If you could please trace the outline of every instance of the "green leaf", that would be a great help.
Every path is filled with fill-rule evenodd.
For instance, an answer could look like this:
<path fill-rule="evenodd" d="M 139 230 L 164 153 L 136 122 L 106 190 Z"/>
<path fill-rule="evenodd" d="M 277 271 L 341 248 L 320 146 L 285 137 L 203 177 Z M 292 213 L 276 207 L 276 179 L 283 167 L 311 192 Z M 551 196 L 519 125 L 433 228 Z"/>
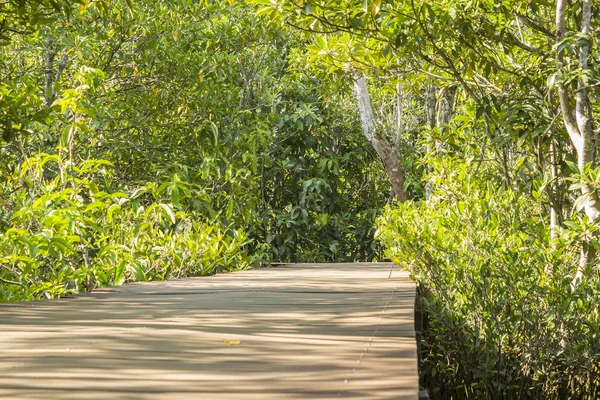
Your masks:
<path fill-rule="evenodd" d="M 176 223 L 176 219 L 175 214 L 171 206 L 163 203 L 160 203 L 159 205 L 164 211 L 167 216 L 174 225 Z"/>

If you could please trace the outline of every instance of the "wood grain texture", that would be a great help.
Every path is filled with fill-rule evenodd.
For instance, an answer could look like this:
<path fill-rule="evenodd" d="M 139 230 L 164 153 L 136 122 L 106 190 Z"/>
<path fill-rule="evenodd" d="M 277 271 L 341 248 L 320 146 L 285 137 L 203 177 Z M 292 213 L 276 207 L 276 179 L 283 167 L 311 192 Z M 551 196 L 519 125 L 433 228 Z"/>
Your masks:
<path fill-rule="evenodd" d="M 416 399 L 418 395 L 417 359 L 413 317 L 415 289 L 406 272 L 397 271 L 388 279 L 390 263 L 370 264 L 298 264 L 209 277 L 134 284 L 104 289 L 67 299 L 0 306 L 0 398 L 21 399 L 353 399 Z"/>

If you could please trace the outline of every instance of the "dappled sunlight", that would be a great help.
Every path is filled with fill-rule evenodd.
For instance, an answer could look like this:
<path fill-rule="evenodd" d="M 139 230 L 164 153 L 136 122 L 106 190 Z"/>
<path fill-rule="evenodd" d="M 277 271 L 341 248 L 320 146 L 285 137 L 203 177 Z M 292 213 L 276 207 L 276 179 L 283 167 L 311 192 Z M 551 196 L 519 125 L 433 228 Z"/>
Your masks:
<path fill-rule="evenodd" d="M 112 287 L 74 298 L 1 306 L 0 338 L 3 343 L 1 362 L 0 396 L 17 399 L 36 398 L 163 398 L 167 395 L 182 398 L 298 399 L 305 398 L 415 398 L 418 385 L 413 318 L 415 288 L 404 273 L 395 272 L 388 280 L 389 264 L 317 265 L 307 264 L 203 278 Z"/>

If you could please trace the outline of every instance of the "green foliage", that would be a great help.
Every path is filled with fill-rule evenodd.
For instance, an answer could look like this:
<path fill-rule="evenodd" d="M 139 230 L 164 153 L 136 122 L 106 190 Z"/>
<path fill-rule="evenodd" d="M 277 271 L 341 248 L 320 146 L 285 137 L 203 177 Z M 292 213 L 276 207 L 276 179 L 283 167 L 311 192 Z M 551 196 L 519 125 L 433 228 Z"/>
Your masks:
<path fill-rule="evenodd" d="M 14 35 L 21 35 L 34 34 L 39 26 L 50 24 L 60 15 L 70 15 L 72 5 L 78 4 L 83 8 L 87 5 L 88 1 L 80 0 L 10 0 L 0 3 L 0 46 L 9 45 Z M 102 4 L 103 2 L 97 2 Z"/>
<path fill-rule="evenodd" d="M 90 159 L 75 163 L 54 154 L 40 154 L 26 160 L 12 181 L 16 183 L 9 205 L 15 210 L 5 222 L 11 224 L 0 235 L 0 287 L 2 298 L 9 301 L 28 300 L 42 296 L 51 297 L 68 295 L 85 289 L 128 282 L 202 275 L 248 267 L 252 261 L 243 249 L 249 242 L 243 230 L 203 222 L 193 213 L 187 213 L 172 201 L 173 189 L 170 194 L 163 187 L 172 187 L 170 182 L 155 190 L 138 189 L 131 193 L 117 192 L 111 187 L 112 165 L 107 161 Z"/>
<path fill-rule="evenodd" d="M 108 8 L 104 2 L 56 3 L 60 7 L 49 13 L 52 2 L 23 3 L 27 10 L 48 13 L 51 19 L 23 21 L 28 30 L 8 38 L 0 62 L 7 75 L 0 85 L 0 158 L 0 257 L 1 299 L 10 301 L 67 295 L 96 287 L 136 280 L 163 279 L 228 271 L 270 261 L 367 260 L 379 257 L 372 224 L 388 199 L 389 186 L 373 155 L 365 145 L 346 85 L 333 86 L 305 64 L 306 41 L 271 24 L 248 6 L 154 1 L 139 3 L 115 0 Z"/>
<path fill-rule="evenodd" d="M 493 176 L 475 173 L 475 165 L 448 158 L 443 161 L 444 168 L 437 169 L 435 190 L 430 203 L 411 202 L 388 209 L 379 222 L 379 236 L 392 260 L 409 268 L 414 278 L 421 286 L 422 307 L 428 318 L 424 339 L 425 358 L 421 376 L 434 398 L 596 398 L 600 392 L 600 342 L 598 337 L 600 330 L 600 284 L 595 273 L 588 272 L 579 286 L 572 292 L 571 283 L 577 259 L 576 242 L 567 230 L 549 246 L 548 230 L 540 218 L 541 209 L 539 203 L 516 191 L 495 185 Z"/>
<path fill-rule="evenodd" d="M 432 113 L 421 119 L 412 158 L 419 154 L 427 173 L 418 177 L 433 192 L 426 202 L 416 201 L 389 208 L 379 221 L 380 237 L 391 259 L 410 267 L 422 287 L 424 307 L 431 321 L 425 331 L 427 360 L 423 368 L 424 382 L 437 398 L 594 398 L 598 396 L 598 297 L 598 260 L 582 257 L 585 270 L 578 270 L 579 256 L 597 250 L 598 223 L 588 218 L 597 199 L 598 174 L 594 162 L 582 171 L 567 166 L 577 158 L 577 137 L 568 136 L 563 122 L 572 98 L 559 104 L 556 87 L 562 83 L 564 92 L 577 93 L 580 125 L 586 120 L 597 130 L 598 112 L 598 30 L 592 27 L 588 33 L 579 33 L 586 2 L 566 5 L 566 32 L 556 32 L 556 4 L 542 1 L 337 1 L 333 0 L 296 2 L 256 0 L 261 14 L 268 15 L 274 23 L 297 26 L 312 33 L 311 61 L 325 65 L 331 73 L 340 75 L 358 70 L 383 79 L 389 88 L 396 84 L 419 99 L 419 106 Z M 448 87 L 458 87 L 453 119 L 446 127 L 439 124 L 444 92 Z M 597 143 L 586 145 L 595 159 Z M 590 8 L 593 22 L 599 13 L 594 4 Z M 555 43 L 556 33 L 565 33 L 563 42 Z M 429 88 L 433 88 L 433 105 L 429 104 Z M 589 99 L 581 100 L 582 92 L 589 90 Z M 552 215 L 552 235 L 548 225 Z"/>
<path fill-rule="evenodd" d="M 373 238 L 375 220 L 389 196 L 389 186 L 376 160 L 365 143 L 358 126 L 357 115 L 349 113 L 344 107 L 352 101 L 347 88 L 328 81 L 326 76 L 317 81 L 315 77 L 303 75 L 311 68 L 296 59 L 297 67 L 289 71 L 281 84 L 280 102 L 274 115 L 273 140 L 265 147 L 262 195 L 268 206 L 264 215 L 262 228 L 273 259 L 284 261 L 341 261 L 370 260 L 379 256 L 379 249 Z"/>
<path fill-rule="evenodd" d="M 374 236 L 374 220 L 379 217 L 379 236 L 390 258 L 409 267 L 420 286 L 426 315 L 424 381 L 436 398 L 574 398 L 599 396 L 599 297 L 598 260 L 589 260 L 580 281 L 574 280 L 581 245 L 600 252 L 599 223 L 579 214 L 598 198 L 600 171 L 593 162 L 579 172 L 555 93 L 557 84 L 587 97 L 592 127 L 597 130 L 599 85 L 598 28 L 585 35 L 579 34 L 580 3 L 568 4 L 565 39 L 555 44 L 555 4 L 538 1 L 337 1 L 251 0 L 251 7 L 240 2 L 94 1 L 17 0 L 0 3 L 0 262 L 0 300 L 13 301 L 62 296 L 106 285 L 228 271 L 270 261 L 345 261 L 381 259 L 380 245 Z M 412 201 L 383 209 L 391 200 L 390 187 L 375 153 L 363 136 L 351 90 L 356 73 L 367 73 L 378 137 L 391 139 Z M 591 47 L 587 70 L 580 69 L 582 49 Z M 552 209 L 557 223 L 551 233 L 547 224 Z M 453 90 L 452 105 L 441 101 L 449 88 Z M 451 122 L 440 122 L 445 110 L 450 112 Z"/>

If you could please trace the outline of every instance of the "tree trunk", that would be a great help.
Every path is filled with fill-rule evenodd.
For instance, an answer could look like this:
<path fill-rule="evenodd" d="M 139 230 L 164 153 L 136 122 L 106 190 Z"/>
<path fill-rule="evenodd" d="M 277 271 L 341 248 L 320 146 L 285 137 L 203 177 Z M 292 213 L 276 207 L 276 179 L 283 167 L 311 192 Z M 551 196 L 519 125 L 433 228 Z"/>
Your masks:
<path fill-rule="evenodd" d="M 405 176 L 400 164 L 399 156 L 399 152 L 394 143 L 390 142 L 384 134 L 377 128 L 368 92 L 364 75 L 355 76 L 354 83 L 354 89 L 360 114 L 361 123 L 364 135 L 375 150 L 379 156 L 398 201 L 404 201 L 408 200 L 408 195 L 404 188 Z"/>
<path fill-rule="evenodd" d="M 427 122 L 431 130 L 435 128 L 436 121 L 435 117 L 436 113 L 436 103 L 437 105 L 436 92 L 435 94 L 436 89 L 435 85 L 432 83 L 427 86 L 426 101 Z"/>
<path fill-rule="evenodd" d="M 436 116 L 436 107 L 437 101 L 435 91 L 436 90 L 435 86 L 432 82 L 427 88 L 426 99 L 426 110 L 427 122 L 428 126 L 432 131 L 435 127 L 436 123 L 435 114 Z M 425 195 L 426 201 L 429 201 L 432 193 L 432 185 L 430 181 L 427 181 L 425 187 Z M 425 153 L 429 153 L 431 150 L 429 144 L 425 148 Z M 432 171 L 431 167 L 428 167 L 428 171 L 431 172 Z M 431 138 L 430 142 L 433 142 L 433 138 Z"/>
<path fill-rule="evenodd" d="M 51 36 L 48 36 L 46 43 L 45 61 L 44 70 L 45 74 L 44 85 L 44 94 L 46 107 L 48 107 L 53 103 L 54 99 L 54 90 L 53 86 L 54 74 L 54 61 L 56 53 L 53 47 L 53 42 Z"/>
<path fill-rule="evenodd" d="M 575 95 L 575 111 L 570 104 L 572 99 L 567 85 L 559 78 L 557 86 L 562 115 L 565 126 L 576 152 L 579 171 L 583 175 L 586 165 L 593 162 L 593 148 L 592 111 L 589 96 L 589 85 L 582 77 L 589 71 L 588 63 L 591 41 L 587 40 L 581 46 L 579 50 L 579 71 L 578 86 Z M 583 208 L 589 220 L 596 220 L 600 215 L 599 202 L 597 196 L 588 186 L 583 186 L 581 195 L 586 197 Z M 564 39 L 566 31 L 566 14 L 567 0 L 558 0 L 556 10 L 556 40 L 557 48 Z M 595 255 L 592 247 L 589 243 L 590 238 L 587 238 L 582 245 L 580 261 L 572 284 L 573 288 L 581 278 L 584 270 L 592 261 Z M 591 0 L 583 0 L 581 18 L 581 35 L 589 39 L 591 27 Z M 556 59 L 559 73 L 564 66 L 564 50 L 557 50 Z"/>
<path fill-rule="evenodd" d="M 559 180 L 558 168 L 560 157 L 556 140 L 556 131 L 554 122 L 558 117 L 556 108 L 549 106 L 545 108 L 547 114 L 554 117 L 547 131 L 549 139 L 549 163 L 551 183 L 547 188 L 547 192 L 550 202 L 550 238 L 554 239 L 558 238 L 558 232 L 557 230 L 561 223 L 562 209 L 562 204 L 559 193 L 558 178 Z M 553 92 L 549 90 L 548 97 L 548 102 L 551 106 L 556 102 Z M 542 163 L 542 171 L 544 170 L 543 161 L 543 151 L 541 151 Z M 552 248 L 556 249 L 555 243 Z"/>
<path fill-rule="evenodd" d="M 457 86 L 451 86 L 444 89 L 442 98 L 440 100 L 440 104 L 438 116 L 437 121 L 437 126 L 440 131 L 446 129 L 452 118 L 454 111 L 454 106 L 457 90 Z"/>
<path fill-rule="evenodd" d="M 454 104 L 457 90 L 457 86 L 451 86 L 444 89 L 441 98 L 438 100 L 436 96 L 436 86 L 432 83 L 427 87 L 426 103 L 427 124 L 431 130 L 438 128 L 439 132 L 443 132 L 451 121 L 454 110 Z M 442 142 L 436 139 L 432 139 L 435 149 L 438 154 L 443 150 L 442 146 Z M 426 182 L 426 200 L 430 199 L 433 188 L 431 182 Z M 430 152 L 430 148 L 428 145 L 425 150 L 428 154 Z M 428 172 L 432 172 L 431 167 Z"/>
<path fill-rule="evenodd" d="M 552 184 L 550 186 L 550 193 L 551 199 L 550 206 L 550 237 L 555 240 L 558 236 L 557 229 L 559 225 L 559 216 L 561 211 L 557 202 L 557 186 L 558 172 L 557 149 L 554 136 L 551 132 L 550 145 L 550 168 Z"/>

